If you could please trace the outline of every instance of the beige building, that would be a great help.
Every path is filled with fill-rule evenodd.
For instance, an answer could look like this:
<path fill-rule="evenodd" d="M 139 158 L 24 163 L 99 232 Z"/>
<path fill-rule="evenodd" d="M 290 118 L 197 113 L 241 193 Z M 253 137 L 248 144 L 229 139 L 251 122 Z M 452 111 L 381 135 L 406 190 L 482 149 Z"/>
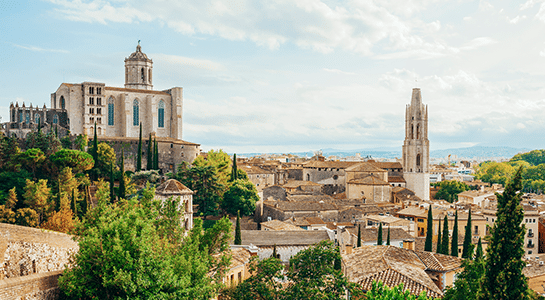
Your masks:
<path fill-rule="evenodd" d="M 183 208 L 184 213 L 181 221 L 180 219 L 181 226 L 183 226 L 185 230 L 191 230 L 193 227 L 193 203 L 192 199 L 194 192 L 175 179 L 171 179 L 166 181 L 155 189 L 155 198 L 163 201 L 169 199 L 170 197 L 177 198 L 179 202 L 179 208 Z"/>
<path fill-rule="evenodd" d="M 181 87 L 176 87 L 162 91 L 153 91 L 152 76 L 153 63 L 141 49 L 139 44 L 135 52 L 125 59 L 125 86 L 121 88 L 108 86 L 104 83 L 96 82 L 86 82 L 74 84 L 64 83 L 51 95 L 51 108 L 66 110 L 71 134 L 85 134 L 92 135 L 94 124 L 97 123 L 97 133 L 99 137 L 138 137 L 140 124 L 142 124 L 143 136 L 146 137 L 151 133 L 158 137 L 165 137 L 182 140 L 182 117 L 183 91 Z"/>
<path fill-rule="evenodd" d="M 428 122 L 428 107 L 422 103 L 420 88 L 414 88 L 412 94 L 411 104 L 407 105 L 406 109 L 405 132 L 405 139 L 403 147 L 403 176 L 406 182 L 406 187 L 414 192 L 419 197 L 424 200 L 430 200 L 429 157 Z"/>

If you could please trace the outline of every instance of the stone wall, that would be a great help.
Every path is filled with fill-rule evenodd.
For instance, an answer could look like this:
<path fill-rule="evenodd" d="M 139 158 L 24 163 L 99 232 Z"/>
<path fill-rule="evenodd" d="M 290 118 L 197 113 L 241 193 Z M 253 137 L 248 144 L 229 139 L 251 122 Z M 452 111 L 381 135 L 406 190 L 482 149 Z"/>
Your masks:
<path fill-rule="evenodd" d="M 70 235 L 33 228 L 8 224 L 0 223 L 0 299 L 58 299 L 58 292 L 57 279 L 68 264 L 70 255 L 78 250 L 78 246 Z"/>

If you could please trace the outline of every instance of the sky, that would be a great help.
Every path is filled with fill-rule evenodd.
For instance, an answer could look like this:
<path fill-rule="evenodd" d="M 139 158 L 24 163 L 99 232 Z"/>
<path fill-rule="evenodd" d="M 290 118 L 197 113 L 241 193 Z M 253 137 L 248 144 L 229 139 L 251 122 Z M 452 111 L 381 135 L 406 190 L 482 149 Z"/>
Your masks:
<path fill-rule="evenodd" d="M 423 102 L 429 106 L 429 137 L 431 150 L 479 145 L 542 149 L 545 141 L 545 0 L 503 1 L 370 0 L 352 1 L 318 0 L 279 0 L 275 1 L 213 0 L 186 1 L 178 0 L 1 0 L 0 5 L 0 114 L 3 122 L 9 121 L 9 104 L 15 102 L 50 107 L 50 96 L 62 83 L 101 82 L 109 86 L 124 87 L 124 59 L 132 53 L 140 39 L 142 50 L 153 60 L 154 90 L 184 87 L 183 140 L 201 144 L 202 150 L 221 149 L 233 153 L 310 151 L 330 148 L 344 150 L 398 148 L 403 144 L 405 106 L 410 103 L 412 88 L 421 88 Z"/>

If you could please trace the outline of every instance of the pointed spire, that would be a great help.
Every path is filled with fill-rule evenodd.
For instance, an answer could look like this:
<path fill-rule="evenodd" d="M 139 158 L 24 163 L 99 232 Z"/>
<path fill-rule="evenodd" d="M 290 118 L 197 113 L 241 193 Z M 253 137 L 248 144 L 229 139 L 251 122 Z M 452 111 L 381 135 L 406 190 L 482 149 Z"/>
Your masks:
<path fill-rule="evenodd" d="M 22 107 L 25 108 L 25 104 L 23 100 L 23 102 Z"/>

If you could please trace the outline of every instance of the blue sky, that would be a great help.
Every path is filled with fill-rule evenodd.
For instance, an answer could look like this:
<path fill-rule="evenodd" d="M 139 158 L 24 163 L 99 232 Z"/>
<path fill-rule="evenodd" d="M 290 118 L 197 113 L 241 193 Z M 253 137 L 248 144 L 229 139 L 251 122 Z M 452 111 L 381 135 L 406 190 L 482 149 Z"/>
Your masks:
<path fill-rule="evenodd" d="M 75 83 L 95 81 L 121 87 L 124 83 L 123 59 L 134 51 L 137 41 L 141 40 L 142 49 L 154 62 L 154 89 L 159 90 L 181 85 L 184 89 L 183 139 L 201 144 L 204 150 L 221 148 L 230 152 L 281 152 L 316 150 L 326 148 L 353 149 L 402 147 L 405 105 L 409 103 L 413 86 L 422 88 L 423 102 L 429 105 L 429 136 L 431 149 L 439 149 L 477 145 L 543 148 L 545 140 L 545 1 L 483 1 L 387 0 L 337 1 L 318 0 L 262 1 L 74 0 L 22 1 L 2 0 L 0 5 L 0 116 L 6 122 L 10 102 L 49 106 L 51 93 L 63 82 Z"/>

